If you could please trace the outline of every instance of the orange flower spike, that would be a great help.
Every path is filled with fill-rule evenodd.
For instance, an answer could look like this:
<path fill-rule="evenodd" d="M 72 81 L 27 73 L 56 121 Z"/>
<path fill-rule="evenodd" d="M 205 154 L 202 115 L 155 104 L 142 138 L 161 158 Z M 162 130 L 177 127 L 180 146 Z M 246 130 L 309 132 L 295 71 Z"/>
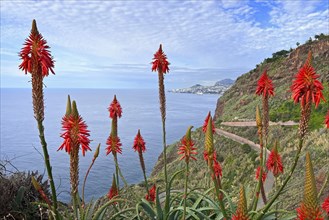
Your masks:
<path fill-rule="evenodd" d="M 160 44 L 158 51 L 154 54 L 154 57 L 152 63 L 152 71 L 156 71 L 160 72 L 164 74 L 169 72 L 169 67 L 170 63 L 168 62 L 167 58 L 162 49 L 162 45 Z"/>
<path fill-rule="evenodd" d="M 112 118 L 112 119 L 116 117 L 117 117 L 121 118 L 122 114 L 122 109 L 120 104 L 117 100 L 116 95 L 115 95 L 113 100 L 108 109 L 110 113 L 110 118 Z"/>
<path fill-rule="evenodd" d="M 312 56 L 310 51 L 308 57 L 308 58 L 303 66 L 296 75 L 291 88 L 292 90 L 292 97 L 295 103 L 300 103 L 302 107 L 310 100 L 314 103 L 315 103 L 316 108 L 318 106 L 321 100 L 325 101 L 323 94 L 322 95 L 323 86 L 319 80 L 318 81 L 319 75 L 317 75 L 311 63 L 311 58 Z"/>
<path fill-rule="evenodd" d="M 273 174 L 276 178 L 280 173 L 283 173 L 283 167 L 281 159 L 281 157 L 278 152 L 277 147 L 278 143 L 277 140 L 276 140 L 273 148 L 268 158 L 266 165 L 267 165 L 267 169 L 273 172 Z"/>
<path fill-rule="evenodd" d="M 192 155 L 196 155 L 197 154 L 196 149 L 194 146 L 194 143 L 192 139 L 191 138 L 191 130 L 193 127 L 194 126 L 190 126 L 187 130 L 187 131 L 184 137 L 183 137 L 181 141 L 181 146 L 180 144 L 178 154 L 181 155 L 182 155 L 180 159 L 181 160 L 185 158 L 186 163 L 190 163 L 189 162 L 190 157 L 191 159 L 196 160 L 196 158 Z"/>
<path fill-rule="evenodd" d="M 329 130 L 329 109 L 327 113 L 327 115 L 326 113 L 324 124 L 325 122 L 326 128 L 328 128 Z"/>
<path fill-rule="evenodd" d="M 211 115 L 210 110 L 204 122 L 202 129 L 205 134 L 207 130 L 207 128 L 208 123 L 210 116 L 211 118 Z M 212 130 L 214 134 L 215 132 L 215 126 L 213 121 L 212 123 Z"/>
<path fill-rule="evenodd" d="M 153 187 L 149 190 L 149 192 L 145 197 L 145 199 L 151 202 L 154 202 L 155 200 L 156 189 L 156 185 L 154 183 Z"/>
<path fill-rule="evenodd" d="M 110 201 L 113 197 L 117 196 L 119 191 L 117 186 L 116 183 L 115 175 L 113 173 L 112 185 L 107 195 L 107 196 Z"/>
<path fill-rule="evenodd" d="M 271 78 L 270 80 L 267 74 L 267 70 L 265 70 L 258 81 L 257 85 L 256 94 L 258 95 L 269 96 L 274 96 L 274 88 L 272 82 Z"/>
<path fill-rule="evenodd" d="M 26 75 L 28 72 L 32 74 L 32 70 L 37 68 L 41 70 L 42 77 L 49 76 L 49 71 L 53 74 L 55 74 L 53 69 L 54 67 L 54 61 L 51 55 L 49 49 L 51 48 L 47 45 L 47 41 L 43 37 L 38 31 L 36 26 L 36 22 L 37 21 L 33 20 L 31 33 L 24 43 L 24 46 L 19 54 L 19 55 L 23 61 L 19 66 L 19 69 L 24 70 Z M 37 63 L 38 67 L 34 66 Z"/>
<path fill-rule="evenodd" d="M 243 186 L 240 187 L 239 199 L 238 206 L 236 212 L 232 217 L 232 220 L 249 220 L 248 216 L 247 207 L 247 202 L 245 194 L 245 191 Z"/>
<path fill-rule="evenodd" d="M 310 157 L 310 155 L 307 151 L 306 156 L 306 165 L 305 176 L 304 193 L 303 200 L 299 208 L 297 208 L 297 219 L 300 220 L 325 220 L 322 216 L 317 196 L 314 173 L 312 163 Z"/>
<path fill-rule="evenodd" d="M 327 214 L 329 217 L 329 195 L 324 201 L 322 205 L 322 208 Z"/>

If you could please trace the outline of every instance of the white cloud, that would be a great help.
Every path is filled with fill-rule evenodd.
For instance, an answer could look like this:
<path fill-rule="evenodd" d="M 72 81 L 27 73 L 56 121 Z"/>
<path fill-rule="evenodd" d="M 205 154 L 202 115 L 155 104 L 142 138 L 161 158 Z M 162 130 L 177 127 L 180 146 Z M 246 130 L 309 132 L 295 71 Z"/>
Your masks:
<path fill-rule="evenodd" d="M 256 5 L 248 1 L 238 0 L 216 1 L 89 1 L 5 1 L 1 3 L 1 54 L 19 51 L 24 40 L 28 35 L 32 19 L 36 19 L 40 31 L 48 41 L 56 61 L 56 71 L 73 72 L 101 71 L 103 67 L 123 63 L 139 64 L 147 66 L 151 61 L 153 54 L 161 43 L 172 65 L 197 69 L 204 68 L 252 68 L 259 62 L 276 51 L 294 46 L 297 41 L 302 42 L 306 41 L 309 37 L 322 32 L 328 33 L 328 4 L 324 1 L 277 1 L 273 2 L 258 0 Z M 268 26 L 260 26 L 254 15 L 266 6 L 270 8 Z M 0 59 L 12 59 L 8 56 Z"/>

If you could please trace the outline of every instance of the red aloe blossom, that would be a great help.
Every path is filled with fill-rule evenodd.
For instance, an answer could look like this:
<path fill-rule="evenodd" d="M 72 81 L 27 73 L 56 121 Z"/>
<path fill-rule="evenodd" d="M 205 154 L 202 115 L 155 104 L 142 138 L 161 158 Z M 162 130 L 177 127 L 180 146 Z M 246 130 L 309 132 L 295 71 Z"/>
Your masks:
<path fill-rule="evenodd" d="M 110 118 L 112 118 L 112 119 L 116 117 L 119 117 L 120 118 L 122 114 L 122 109 L 120 104 L 117 100 L 115 95 L 113 100 L 108 109 L 110 113 Z"/>
<path fill-rule="evenodd" d="M 278 152 L 277 148 L 277 144 L 276 142 L 268 158 L 266 165 L 268 170 L 272 171 L 274 176 L 276 177 L 277 176 L 281 173 L 283 173 L 283 167 L 281 159 L 281 157 Z"/>
<path fill-rule="evenodd" d="M 120 141 L 120 138 L 116 136 L 114 136 L 111 134 L 108 138 L 106 143 L 108 147 L 106 148 L 107 152 L 106 154 L 109 155 L 107 154 L 113 153 L 111 154 L 116 155 L 118 153 L 122 154 L 122 149 L 121 147 L 122 145 Z"/>
<path fill-rule="evenodd" d="M 213 178 L 217 178 L 222 177 L 222 169 L 220 163 L 215 159 L 214 158 L 213 165 L 214 173 L 215 177 L 214 175 Z"/>
<path fill-rule="evenodd" d="M 110 188 L 108 193 L 107 196 L 110 200 L 114 197 L 118 195 L 119 191 L 117 186 L 116 183 L 115 176 L 113 175 L 112 185 L 111 188 Z"/>
<path fill-rule="evenodd" d="M 160 72 L 164 74 L 168 72 L 169 72 L 169 67 L 170 63 L 168 62 L 167 58 L 162 49 L 162 45 L 160 44 L 159 50 L 154 54 L 154 57 L 152 63 L 152 71 L 156 71 Z"/>
<path fill-rule="evenodd" d="M 324 201 L 322 205 L 323 210 L 329 215 L 329 195 Z"/>
<path fill-rule="evenodd" d="M 180 160 L 184 159 L 185 157 L 185 161 L 188 163 L 190 158 L 194 160 L 196 160 L 196 158 L 192 155 L 196 155 L 197 154 L 196 149 L 194 146 L 194 143 L 192 139 L 191 138 L 190 132 L 193 126 L 191 126 L 188 130 L 185 136 L 183 137 L 181 141 L 181 145 L 180 145 L 178 154 L 181 155 Z"/>
<path fill-rule="evenodd" d="M 274 88 L 272 82 L 272 80 L 270 80 L 267 74 L 267 70 L 265 70 L 258 81 L 257 85 L 256 94 L 258 95 L 269 96 L 274 96 Z"/>
<path fill-rule="evenodd" d="M 324 122 L 327 128 L 329 129 L 329 111 L 328 109 L 327 115 L 325 117 L 325 121 Z"/>
<path fill-rule="evenodd" d="M 207 150 L 204 150 L 203 156 L 205 161 L 207 162 L 208 160 L 209 159 Z M 213 153 L 213 160 L 216 160 L 217 159 L 217 155 L 215 150 Z"/>
<path fill-rule="evenodd" d="M 81 148 L 83 156 L 85 156 L 85 152 L 89 150 L 91 151 L 90 147 L 89 146 L 90 141 L 89 139 L 90 133 L 89 135 L 89 130 L 87 130 L 87 126 L 80 115 L 77 117 L 76 117 L 72 115 L 68 116 L 64 116 L 62 119 L 62 128 L 64 132 L 60 135 L 64 140 L 64 141 L 58 150 L 62 150 L 64 147 L 66 152 L 70 153 L 73 147 L 77 146 Z"/>
<path fill-rule="evenodd" d="M 138 132 L 134 140 L 133 148 L 136 153 L 136 151 L 140 152 L 144 152 L 146 151 L 145 142 L 143 138 L 140 133 L 140 130 L 138 130 Z"/>
<path fill-rule="evenodd" d="M 209 118 L 211 115 L 211 113 L 209 112 L 204 122 L 202 129 L 204 133 L 206 132 L 209 119 Z M 214 134 L 215 132 L 215 128 L 214 121 L 212 121 L 212 130 Z"/>
<path fill-rule="evenodd" d="M 297 211 L 297 220 L 324 220 L 324 218 L 322 217 L 320 208 L 312 209 L 308 208 L 306 205 L 302 204 L 301 205 L 300 207 L 296 209 Z"/>
<path fill-rule="evenodd" d="M 32 73 L 33 68 L 36 68 L 33 66 L 36 62 L 39 65 L 38 68 L 41 68 L 41 72 L 43 77 L 44 77 L 49 75 L 49 71 L 50 69 L 51 73 L 55 74 L 53 70 L 54 66 L 54 62 L 53 58 L 50 53 L 49 48 L 50 48 L 47 44 L 47 42 L 43 37 L 37 30 L 35 31 L 32 30 L 29 36 L 26 40 L 24 44 L 24 46 L 19 54 L 19 55 L 23 61 L 22 62 L 19 66 L 19 69 L 22 69 L 27 75 L 27 72 Z"/>
<path fill-rule="evenodd" d="M 309 57 L 306 61 L 304 65 L 299 71 L 296 75 L 291 88 L 293 93 L 292 97 L 295 103 L 301 102 L 300 103 L 303 108 L 310 98 L 314 104 L 315 103 L 316 107 L 318 106 L 321 100 L 325 101 L 323 94 L 322 95 L 323 86 L 319 80 L 316 80 L 319 78 L 311 64 L 311 53 L 309 53 Z"/>
<path fill-rule="evenodd" d="M 256 176 L 255 176 L 258 181 L 260 173 L 261 166 L 258 166 L 257 170 L 256 171 Z M 262 177 L 262 182 L 265 182 L 267 175 L 267 174 L 263 168 Z"/>
<path fill-rule="evenodd" d="M 156 187 L 155 183 L 153 186 L 149 191 L 149 192 L 145 197 L 145 199 L 151 202 L 154 202 L 155 200 Z"/>

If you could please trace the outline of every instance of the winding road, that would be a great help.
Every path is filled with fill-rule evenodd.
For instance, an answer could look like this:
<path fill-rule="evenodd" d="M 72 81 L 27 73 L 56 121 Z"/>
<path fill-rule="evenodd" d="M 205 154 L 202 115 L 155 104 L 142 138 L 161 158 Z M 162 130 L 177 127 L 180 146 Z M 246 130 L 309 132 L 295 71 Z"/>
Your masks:
<path fill-rule="evenodd" d="M 242 144 L 246 144 L 248 145 L 254 150 L 258 152 L 260 152 L 260 145 L 253 142 L 247 139 L 229 132 L 223 130 L 218 128 L 215 128 L 215 130 L 216 134 L 221 135 L 232 140 Z M 266 180 L 264 184 L 264 190 L 267 197 L 268 197 L 269 192 L 271 191 L 274 185 L 274 182 L 275 180 L 273 175 L 272 172 L 269 172 L 268 171 Z M 264 205 L 263 200 L 260 198 L 258 201 L 257 208 L 262 208 Z M 268 149 L 266 152 L 267 158 L 270 152 Z M 226 122 L 222 122 L 221 124 L 225 123 Z M 235 122 L 231 122 L 229 123 L 233 123 Z M 256 124 L 255 122 L 252 123 Z M 226 124 L 228 123 L 227 121 Z M 243 122 L 238 122 L 241 123 Z"/>

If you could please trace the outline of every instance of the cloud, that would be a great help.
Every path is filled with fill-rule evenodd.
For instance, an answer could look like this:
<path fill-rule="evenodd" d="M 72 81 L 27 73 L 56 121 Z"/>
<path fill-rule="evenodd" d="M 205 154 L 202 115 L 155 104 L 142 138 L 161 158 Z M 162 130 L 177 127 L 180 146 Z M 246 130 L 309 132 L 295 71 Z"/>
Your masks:
<path fill-rule="evenodd" d="M 277 50 L 286 49 L 298 42 L 305 42 L 309 37 L 322 32 L 328 33 L 328 1 L 322 1 L 246 1 L 150 1 L 115 1 L 3 1 L 1 6 L 1 56 L 1 62 L 12 61 L 18 57 L 10 56 L 19 51 L 24 40 L 28 35 L 32 19 L 36 19 L 40 31 L 48 41 L 56 61 L 56 71 L 66 75 L 76 72 L 83 78 L 90 72 L 96 73 L 107 72 L 147 71 L 155 51 L 161 42 L 172 66 L 198 70 L 203 68 L 224 69 L 250 69 Z M 5 69 L 7 74 L 11 74 L 16 65 Z"/>

